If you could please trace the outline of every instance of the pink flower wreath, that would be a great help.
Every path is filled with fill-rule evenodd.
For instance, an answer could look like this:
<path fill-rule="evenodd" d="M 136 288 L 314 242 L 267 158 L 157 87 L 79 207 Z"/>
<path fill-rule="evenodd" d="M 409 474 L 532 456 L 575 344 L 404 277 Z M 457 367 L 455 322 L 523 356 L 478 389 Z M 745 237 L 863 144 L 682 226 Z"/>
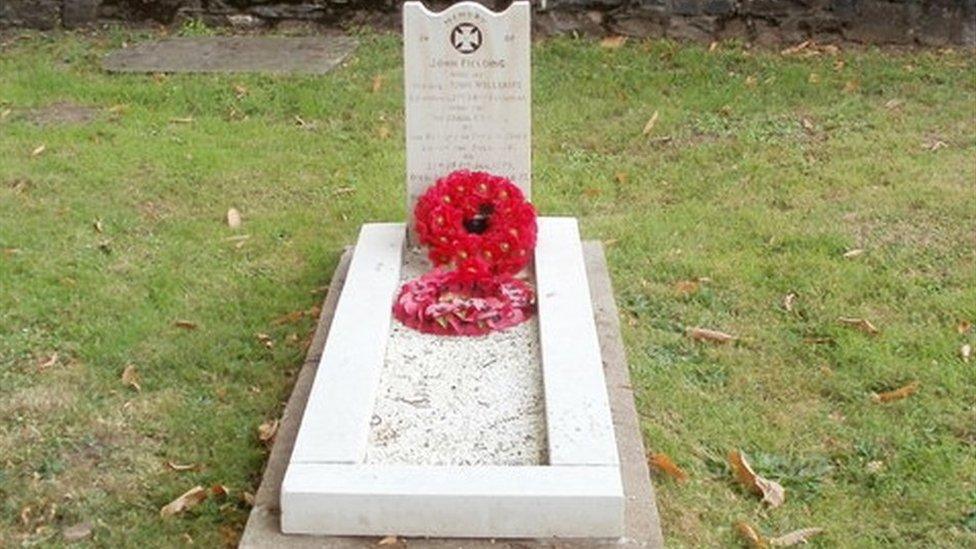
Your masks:
<path fill-rule="evenodd" d="M 394 304 L 394 316 L 404 324 L 421 332 L 442 335 L 480 335 L 514 326 L 530 318 L 535 306 L 535 293 L 530 284 L 513 276 L 528 264 L 536 241 L 537 230 L 535 210 L 511 180 L 483 172 L 460 170 L 440 179 L 421 196 L 414 210 L 415 226 L 420 242 L 430 247 L 429 256 L 435 266 L 433 270 L 403 285 Z"/>

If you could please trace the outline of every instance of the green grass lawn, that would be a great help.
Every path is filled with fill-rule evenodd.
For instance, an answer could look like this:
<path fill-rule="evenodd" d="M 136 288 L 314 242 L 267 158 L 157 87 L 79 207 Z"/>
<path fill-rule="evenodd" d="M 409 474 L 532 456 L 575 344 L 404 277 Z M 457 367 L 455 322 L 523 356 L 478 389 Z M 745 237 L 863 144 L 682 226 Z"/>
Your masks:
<path fill-rule="evenodd" d="M 973 546 L 976 542 L 976 362 L 964 363 L 958 350 L 975 339 L 959 322 L 976 322 L 974 263 L 976 220 L 976 64 L 968 52 L 885 52 L 871 49 L 805 57 L 758 52 L 729 43 L 713 49 L 654 40 L 605 49 L 593 42 L 564 39 L 539 43 L 534 50 L 534 199 L 542 213 L 579 216 L 585 237 L 606 242 L 646 447 L 667 454 L 691 476 L 687 483 L 654 476 L 664 532 L 670 545 L 694 547 L 740 544 L 733 523 L 746 521 L 768 536 L 815 525 L 827 530 L 815 543 L 825 546 Z M 281 322 L 283 314 L 315 308 L 342 251 L 365 221 L 402 219 L 404 179 L 402 73 L 398 37 L 370 35 L 347 65 L 323 77 L 108 75 L 99 70 L 100 54 L 148 34 L 114 31 L 97 35 L 2 35 L 0 69 L 0 546 L 62 544 L 62 529 L 90 520 L 98 547 L 233 543 L 249 512 L 239 495 L 256 489 L 267 453 L 257 438 L 257 425 L 280 414 L 302 359 L 313 316 Z M 759 473 L 786 486 L 786 504 L 771 511 L 733 481 L 725 455 L 736 448 L 746 453 Z M 219 483 L 232 490 L 177 517 L 160 519 L 159 508 L 193 486 Z M 45 121 L 43 108 L 59 103 L 92 108 L 88 122 Z M 735 345 L 696 344 L 684 332 L 695 325 L 738 335 Z M 880 405 L 870 395 L 920 381 L 916 395 Z M 838 317 L 865 317 L 881 330 L 875 337 L 840 323 Z M 141 392 L 121 382 L 120 374 L 131 363 L 138 373 Z M 242 211 L 243 227 L 235 232 L 223 220 L 229 206 Z M 199 470 L 175 473 L 165 462 L 200 465 Z M 659 119 L 646 137 L 641 131 L 655 111 Z M 790 292 L 796 296 L 790 312 L 782 304 Z"/>

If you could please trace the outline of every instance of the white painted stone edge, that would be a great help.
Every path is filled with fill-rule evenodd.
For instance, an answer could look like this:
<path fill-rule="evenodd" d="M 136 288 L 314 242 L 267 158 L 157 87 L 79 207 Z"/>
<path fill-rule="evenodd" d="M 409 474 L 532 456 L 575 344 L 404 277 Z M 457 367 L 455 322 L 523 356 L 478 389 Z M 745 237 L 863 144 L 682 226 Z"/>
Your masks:
<path fill-rule="evenodd" d="M 386 351 L 387 336 L 390 328 L 392 303 L 399 285 L 405 229 L 403 223 L 371 223 L 362 226 L 343 290 L 338 301 L 335 314 L 301 421 L 290 463 L 338 463 L 355 464 L 364 461 L 375 398 Z"/>
<path fill-rule="evenodd" d="M 587 278 L 585 261 L 577 220 L 569 217 L 546 217 L 539 219 L 539 231 L 535 254 L 535 265 L 541 352 L 550 465 L 619 465 L 619 460 L 602 359 Z"/>
<path fill-rule="evenodd" d="M 527 538 L 564 537 L 618 538 L 623 532 L 624 499 L 619 467 L 509 466 L 452 467 L 308 464 L 291 464 L 283 481 L 281 527 L 283 532 L 328 535 L 388 535 L 392 533 L 404 536 Z"/>
<path fill-rule="evenodd" d="M 285 532 L 325 534 L 380 534 L 507 537 L 605 537 L 619 535 L 623 527 L 623 496 L 617 452 L 577 222 L 571 218 L 540 218 L 535 263 L 539 296 L 541 354 L 545 392 L 550 465 L 532 467 L 400 467 L 363 464 L 376 392 L 385 354 L 392 301 L 399 284 L 405 228 L 403 223 L 367 224 L 363 226 L 310 393 L 281 491 L 282 523 Z M 439 516 L 459 518 L 434 528 L 432 518 L 409 508 L 441 505 Z M 372 508 L 388 510 L 390 521 L 360 523 Z M 345 515 L 345 508 L 360 510 L 360 515 Z"/>

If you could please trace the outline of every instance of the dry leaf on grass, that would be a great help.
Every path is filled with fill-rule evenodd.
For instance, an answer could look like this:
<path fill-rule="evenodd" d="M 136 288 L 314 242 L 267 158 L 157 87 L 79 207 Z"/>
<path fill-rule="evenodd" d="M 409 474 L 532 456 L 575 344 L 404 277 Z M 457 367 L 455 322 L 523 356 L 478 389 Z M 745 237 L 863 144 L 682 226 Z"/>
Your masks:
<path fill-rule="evenodd" d="M 58 362 L 59 356 L 59 352 L 54 352 L 48 357 L 44 359 L 38 363 L 38 370 L 43 371 L 53 366 Z"/>
<path fill-rule="evenodd" d="M 104 227 L 103 223 L 101 219 L 96 219 L 93 223 L 92 225 L 96 232 L 100 234 L 104 232 Z"/>
<path fill-rule="evenodd" d="M 392 133 L 390 129 L 387 125 L 383 124 L 383 125 L 379 126 L 376 133 L 378 138 L 384 140 L 389 138 Z"/>
<path fill-rule="evenodd" d="M 255 503 L 255 495 L 250 492 L 245 491 L 241 493 L 241 499 L 247 506 L 253 507 Z"/>
<path fill-rule="evenodd" d="M 648 456 L 648 464 L 657 470 L 665 473 L 680 482 L 687 480 L 688 476 L 666 453 L 653 453 Z"/>
<path fill-rule="evenodd" d="M 226 222 L 229 227 L 233 229 L 241 228 L 242 222 L 242 218 L 240 213 L 237 209 L 232 207 L 227 210 L 226 217 Z"/>
<path fill-rule="evenodd" d="M 377 546 L 385 546 L 398 544 L 400 541 L 398 537 L 394 535 L 390 535 L 383 538 L 378 541 Z"/>
<path fill-rule="evenodd" d="M 121 380 L 123 384 L 133 388 L 137 391 L 141 391 L 141 387 L 139 383 L 139 376 L 135 366 L 129 363 L 124 369 L 121 375 Z"/>
<path fill-rule="evenodd" d="M 83 540 L 89 538 L 92 534 L 93 526 L 90 522 L 86 521 L 71 526 L 64 529 L 62 533 L 64 540 L 68 542 L 74 542 Z"/>
<path fill-rule="evenodd" d="M 763 496 L 762 501 L 768 504 L 772 508 L 780 507 L 785 500 L 785 489 L 778 483 L 764 478 L 755 473 L 743 454 L 740 451 L 736 450 L 729 453 L 728 460 L 738 481 L 749 490 L 755 493 Z"/>
<path fill-rule="evenodd" d="M 271 337 L 267 334 L 263 333 L 257 333 L 256 337 L 262 344 L 266 348 L 271 350 L 274 346 L 274 342 Z"/>
<path fill-rule="evenodd" d="M 873 325 L 869 320 L 863 318 L 845 317 L 840 317 L 836 320 L 841 324 L 855 328 L 870 335 L 877 335 L 881 331 Z"/>
<path fill-rule="evenodd" d="M 248 89 L 243 85 L 239 84 L 235 84 L 233 87 L 234 92 L 237 99 L 241 99 L 248 94 Z"/>
<path fill-rule="evenodd" d="M 202 502 L 208 497 L 208 493 L 203 487 L 198 485 L 189 490 L 165 506 L 160 509 L 160 517 L 169 517 L 183 512 L 197 505 Z"/>
<path fill-rule="evenodd" d="M 184 329 L 189 330 L 193 330 L 197 329 L 198 325 L 192 321 L 184 320 L 178 320 L 174 322 L 174 326 Z"/>
<path fill-rule="evenodd" d="M 886 109 L 892 110 L 897 109 L 903 105 L 903 101 L 899 99 L 889 99 L 884 105 Z"/>
<path fill-rule="evenodd" d="M 961 335 L 967 333 L 971 329 L 972 325 L 968 320 L 962 320 L 957 324 L 956 329 L 957 333 Z"/>
<path fill-rule="evenodd" d="M 811 41 L 807 40 L 800 43 L 794 46 L 783 49 L 780 53 L 785 56 L 797 54 L 811 45 Z"/>
<path fill-rule="evenodd" d="M 971 360 L 972 354 L 972 346 L 969 344 L 965 344 L 961 346 L 959 353 L 962 360 L 967 363 Z"/>
<path fill-rule="evenodd" d="M 736 531 L 748 544 L 751 548 L 763 548 L 768 546 L 765 541 L 752 526 L 745 522 L 740 521 L 733 524 Z"/>
<path fill-rule="evenodd" d="M 43 153 L 46 149 L 46 145 L 42 144 L 34 148 L 30 154 L 31 157 L 36 157 Z"/>
<path fill-rule="evenodd" d="M 383 84 L 383 76 L 379 74 L 374 76 L 372 81 L 372 85 L 371 89 L 372 93 L 377 93 L 382 90 Z"/>
<path fill-rule="evenodd" d="M 685 280 L 679 281 L 674 284 L 674 289 L 675 293 L 682 297 L 686 297 L 691 295 L 697 293 L 700 288 L 700 282 L 697 280 Z"/>
<path fill-rule="evenodd" d="M 170 122 L 173 123 L 188 124 L 193 122 L 195 118 L 191 117 L 175 117 L 170 119 Z"/>
<path fill-rule="evenodd" d="M 272 419 L 264 422 L 258 426 L 258 439 L 267 446 L 270 446 L 273 442 L 277 433 L 280 423 L 280 419 Z"/>
<path fill-rule="evenodd" d="M 687 329 L 687 336 L 696 341 L 705 341 L 720 344 L 725 344 L 738 340 L 737 336 L 732 335 L 727 333 L 715 330 L 698 327 L 693 327 Z"/>
<path fill-rule="evenodd" d="M 609 36 L 604 38 L 600 42 L 600 46 L 605 49 L 614 50 L 619 48 L 625 44 L 627 40 L 627 36 Z"/>
<path fill-rule="evenodd" d="M 642 135 L 647 136 L 652 132 L 656 124 L 659 117 L 659 111 L 655 110 L 644 126 L 642 131 Z"/>
<path fill-rule="evenodd" d="M 791 292 L 784 296 L 783 301 L 783 308 L 788 312 L 794 312 L 794 305 L 797 298 L 797 293 Z"/>
<path fill-rule="evenodd" d="M 178 472 L 192 471 L 199 470 L 199 464 L 181 464 L 171 461 L 166 461 L 165 466 L 170 470 Z"/>
<path fill-rule="evenodd" d="M 272 321 L 272 325 L 278 326 L 285 324 L 292 324 L 297 322 L 305 316 L 306 312 L 302 310 L 298 310 L 287 313 L 276 318 Z"/>
<path fill-rule="evenodd" d="M 851 249 L 843 254 L 843 258 L 850 259 L 855 258 L 863 254 L 865 250 L 861 249 Z"/>
<path fill-rule="evenodd" d="M 877 403 L 885 403 L 904 399 L 916 393 L 920 386 L 920 382 L 916 380 L 909 383 L 899 388 L 881 393 L 872 394 L 872 400 Z"/>
<path fill-rule="evenodd" d="M 211 495 L 215 497 L 226 497 L 231 491 L 225 486 L 221 484 L 214 484 L 210 490 Z"/>
<path fill-rule="evenodd" d="M 801 529 L 773 538 L 768 539 L 769 545 L 779 547 L 787 547 L 806 543 L 812 538 L 822 533 L 824 529 L 815 527 Z"/>

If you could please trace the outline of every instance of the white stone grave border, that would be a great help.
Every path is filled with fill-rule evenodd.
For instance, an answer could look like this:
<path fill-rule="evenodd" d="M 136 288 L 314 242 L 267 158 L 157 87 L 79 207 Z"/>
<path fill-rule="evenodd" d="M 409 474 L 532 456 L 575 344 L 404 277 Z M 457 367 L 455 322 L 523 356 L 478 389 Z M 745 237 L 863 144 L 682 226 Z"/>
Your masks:
<path fill-rule="evenodd" d="M 549 463 L 541 466 L 479 466 L 465 467 L 364 464 L 374 402 L 384 359 L 394 296 L 398 287 L 406 229 L 403 223 L 363 224 L 313 384 L 281 488 L 281 529 L 286 533 L 337 535 L 412 535 L 454 537 L 617 537 L 623 533 L 624 499 L 620 467 L 578 225 L 575 218 L 540 217 L 535 262 Z"/>

